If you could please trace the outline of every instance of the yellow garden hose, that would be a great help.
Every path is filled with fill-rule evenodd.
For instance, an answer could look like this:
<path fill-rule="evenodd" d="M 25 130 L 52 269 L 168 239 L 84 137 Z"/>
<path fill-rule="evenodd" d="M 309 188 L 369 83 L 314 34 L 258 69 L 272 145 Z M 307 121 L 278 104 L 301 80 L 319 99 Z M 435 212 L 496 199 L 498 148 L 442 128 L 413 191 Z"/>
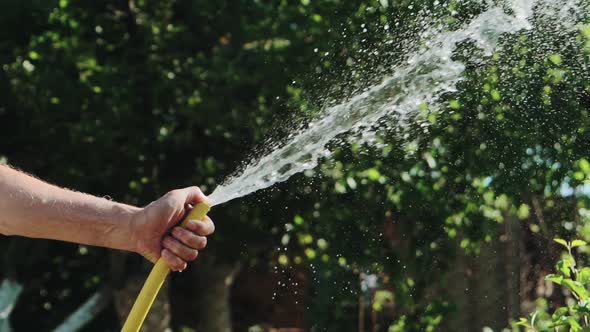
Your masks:
<path fill-rule="evenodd" d="M 156 263 L 152 269 L 134 304 L 124 325 L 123 324 L 122 332 L 138 332 L 140 329 L 166 277 L 170 271 L 168 267 L 161 257 Z M 181 227 L 185 227 L 188 220 L 203 220 L 210 208 L 210 206 L 204 203 L 198 203 L 183 220 L 180 225 Z"/>

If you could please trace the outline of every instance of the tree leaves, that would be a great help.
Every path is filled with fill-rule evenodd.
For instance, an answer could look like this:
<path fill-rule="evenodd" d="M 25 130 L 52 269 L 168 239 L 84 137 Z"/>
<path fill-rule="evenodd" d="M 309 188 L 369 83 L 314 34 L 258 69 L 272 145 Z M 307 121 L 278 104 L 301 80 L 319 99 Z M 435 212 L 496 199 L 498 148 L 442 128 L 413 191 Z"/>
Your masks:
<path fill-rule="evenodd" d="M 588 293 L 583 284 L 577 281 L 576 281 L 569 279 L 563 279 L 561 285 L 564 286 L 575 294 L 578 299 L 587 299 L 588 297 Z"/>
<path fill-rule="evenodd" d="M 590 267 L 583 266 L 576 268 L 577 264 L 571 252 L 571 248 L 586 245 L 586 242 L 581 240 L 575 240 L 568 242 L 562 239 L 554 239 L 554 241 L 564 246 L 567 250 L 565 257 L 559 261 L 556 265 L 557 274 L 550 274 L 545 277 L 545 280 L 552 282 L 563 287 L 569 291 L 577 301 L 573 304 L 557 308 L 549 318 L 545 313 L 543 320 L 538 325 L 558 330 L 559 327 L 565 326 L 569 327 L 569 331 L 585 331 L 589 329 L 587 322 L 590 315 L 590 308 L 587 306 L 590 304 L 589 293 L 587 287 L 590 282 Z M 515 324 L 521 326 L 533 331 L 546 331 L 542 328 L 538 328 L 535 324 L 535 317 L 537 317 L 537 311 L 535 315 L 528 319 L 522 318 Z M 570 278 L 572 275 L 574 279 Z"/>
<path fill-rule="evenodd" d="M 558 243 L 564 246 L 564 247 L 568 247 L 568 245 L 567 241 L 566 241 L 562 239 L 557 238 L 553 240 L 555 241 L 554 242 Z"/>
<path fill-rule="evenodd" d="M 578 272 L 576 278 L 577 281 L 584 285 L 586 285 L 590 283 L 590 268 L 588 267 L 582 267 Z"/>
<path fill-rule="evenodd" d="M 565 277 L 569 277 L 571 276 L 572 262 L 570 259 L 566 258 L 559 261 L 556 265 L 556 269 L 561 275 Z"/>
<path fill-rule="evenodd" d="M 545 277 L 545 280 L 547 280 L 555 283 L 559 285 L 561 285 L 562 281 L 564 277 L 561 275 L 550 274 Z"/>

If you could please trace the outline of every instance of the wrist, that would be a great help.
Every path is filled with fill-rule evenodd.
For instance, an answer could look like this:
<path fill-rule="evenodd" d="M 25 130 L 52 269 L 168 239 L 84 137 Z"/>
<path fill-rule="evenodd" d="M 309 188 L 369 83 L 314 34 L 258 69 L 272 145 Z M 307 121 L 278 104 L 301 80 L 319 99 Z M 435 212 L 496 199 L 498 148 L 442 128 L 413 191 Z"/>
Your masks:
<path fill-rule="evenodd" d="M 155 263 L 158 257 L 156 252 L 154 250 L 153 245 L 150 245 L 149 237 L 146 233 L 148 224 L 147 222 L 148 218 L 148 213 L 146 208 L 135 208 L 132 214 L 129 225 L 130 233 L 129 237 L 131 246 L 128 250 L 136 253 Z"/>
<path fill-rule="evenodd" d="M 119 249 L 134 252 L 138 252 L 137 241 L 137 232 L 136 225 L 138 224 L 136 220 L 142 212 L 142 209 L 134 206 L 122 204 L 118 204 L 117 208 L 120 215 L 121 225 L 119 228 L 119 234 L 113 237 L 118 243 L 114 244 L 113 247 L 118 247 Z"/>

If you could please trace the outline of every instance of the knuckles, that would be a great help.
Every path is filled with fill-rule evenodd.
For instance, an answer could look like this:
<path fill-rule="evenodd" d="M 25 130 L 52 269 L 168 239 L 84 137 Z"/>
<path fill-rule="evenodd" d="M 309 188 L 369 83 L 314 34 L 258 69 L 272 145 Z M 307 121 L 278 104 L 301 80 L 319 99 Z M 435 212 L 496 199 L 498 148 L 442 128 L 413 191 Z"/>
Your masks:
<path fill-rule="evenodd" d="M 174 254 L 168 249 L 163 249 L 162 252 L 162 257 L 164 258 L 171 270 L 178 271 L 184 270 L 187 266 L 186 262 Z"/>
<path fill-rule="evenodd" d="M 204 249 L 207 244 L 207 238 L 203 236 L 199 236 L 199 235 L 188 230 L 178 227 L 172 230 L 172 236 L 179 241 L 184 244 L 192 248 L 197 249 Z"/>
<path fill-rule="evenodd" d="M 192 220 L 187 224 L 187 228 L 188 228 L 195 233 L 201 236 L 206 236 L 210 235 L 215 231 L 215 227 L 212 221 L 212 220 L 207 217 L 205 220 L 201 221 Z"/>
<path fill-rule="evenodd" d="M 197 250 L 192 250 L 189 255 L 188 260 L 194 260 L 198 257 L 198 253 L 199 254 Z"/>
<path fill-rule="evenodd" d="M 203 193 L 200 188 L 201 187 L 195 186 L 191 186 L 189 189 L 197 192 L 201 195 L 203 195 Z"/>
<path fill-rule="evenodd" d="M 163 196 L 169 198 L 173 197 L 178 196 L 179 192 L 179 190 L 177 189 L 173 190 L 172 190 L 168 192 Z"/>
<path fill-rule="evenodd" d="M 207 245 L 207 239 L 208 238 L 204 237 L 202 239 L 201 237 L 200 243 L 198 245 L 198 249 L 204 249 Z"/>
<path fill-rule="evenodd" d="M 194 239 L 191 241 L 190 246 L 195 249 L 200 250 L 205 248 L 207 244 L 207 238 L 205 237 L 198 237 Z"/>
<path fill-rule="evenodd" d="M 195 245 L 189 247 L 182 244 L 182 240 L 180 241 L 169 236 L 166 236 L 163 241 L 163 247 L 170 251 L 171 254 L 178 259 L 184 261 L 191 261 L 197 258 L 198 254 L 198 249 L 202 249 L 204 246 L 202 241 L 195 241 Z"/>

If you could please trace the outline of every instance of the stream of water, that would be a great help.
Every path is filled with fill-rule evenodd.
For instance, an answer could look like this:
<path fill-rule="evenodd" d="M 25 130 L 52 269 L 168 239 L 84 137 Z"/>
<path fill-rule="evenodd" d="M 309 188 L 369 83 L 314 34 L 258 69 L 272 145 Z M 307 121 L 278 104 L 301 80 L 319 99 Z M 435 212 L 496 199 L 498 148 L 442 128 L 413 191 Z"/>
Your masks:
<path fill-rule="evenodd" d="M 369 87 L 362 92 L 337 105 L 325 108 L 317 119 L 311 122 L 306 128 L 292 134 L 285 144 L 260 158 L 248 162 L 242 172 L 225 180 L 209 197 L 215 206 L 271 186 L 278 182 L 284 181 L 295 174 L 315 167 L 322 157 L 327 157 L 332 153 L 326 146 L 338 136 L 345 133 L 357 133 L 362 130 L 375 130 L 375 125 L 384 117 L 394 114 L 401 119 L 408 118 L 408 115 L 417 110 L 422 103 L 433 104 L 445 93 L 455 91 L 457 83 L 461 80 L 465 65 L 451 58 L 459 43 L 470 39 L 489 56 L 496 47 L 498 40 L 503 34 L 512 33 L 531 28 L 529 21 L 536 1 L 532 0 L 515 1 L 510 2 L 511 14 L 507 13 L 503 8 L 492 5 L 485 11 L 457 30 L 433 33 L 431 37 L 423 42 L 423 47 L 407 56 L 407 61 L 392 70 L 392 75 L 383 79 L 379 84 Z"/>

